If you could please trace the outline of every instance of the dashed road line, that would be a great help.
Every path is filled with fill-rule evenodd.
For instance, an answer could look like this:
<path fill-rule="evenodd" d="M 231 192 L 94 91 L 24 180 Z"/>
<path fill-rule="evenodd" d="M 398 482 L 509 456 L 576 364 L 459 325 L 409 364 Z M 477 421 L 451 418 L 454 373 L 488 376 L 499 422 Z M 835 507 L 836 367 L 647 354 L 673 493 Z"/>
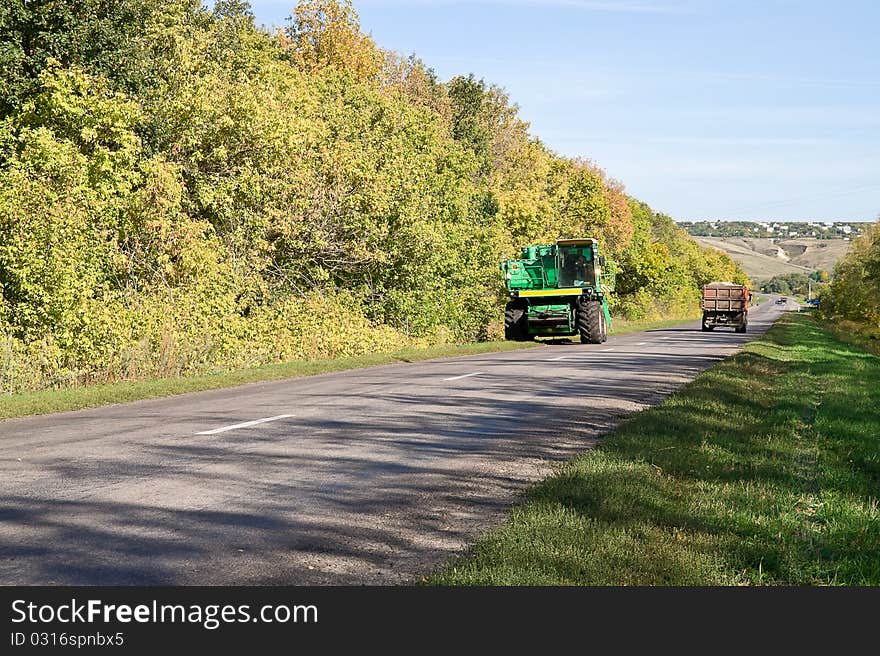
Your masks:
<path fill-rule="evenodd" d="M 229 431 L 256 425 L 293 417 L 294 415 L 285 414 L 273 417 L 254 420 L 206 431 L 196 433 L 196 435 L 213 435 Z"/>
<path fill-rule="evenodd" d="M 486 372 L 475 372 L 471 373 L 453 377 L 442 379 L 445 381 L 453 381 L 483 374 Z"/>

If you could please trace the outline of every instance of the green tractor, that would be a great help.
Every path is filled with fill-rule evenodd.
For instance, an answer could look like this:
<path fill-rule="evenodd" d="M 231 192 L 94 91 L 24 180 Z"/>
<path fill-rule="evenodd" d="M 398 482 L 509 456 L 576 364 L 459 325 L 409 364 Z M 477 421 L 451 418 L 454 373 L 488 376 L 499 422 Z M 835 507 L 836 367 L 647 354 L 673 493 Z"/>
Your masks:
<path fill-rule="evenodd" d="M 576 239 L 562 239 L 551 245 L 528 246 L 522 249 L 521 258 L 503 261 L 499 267 L 504 273 L 510 298 L 505 309 L 505 336 L 506 340 L 523 341 L 540 336 L 570 336 L 579 335 L 581 342 L 597 344 L 605 341 L 611 325 L 607 296 L 614 290 L 614 274 L 604 256 L 599 254 L 599 243 L 595 238 Z"/>

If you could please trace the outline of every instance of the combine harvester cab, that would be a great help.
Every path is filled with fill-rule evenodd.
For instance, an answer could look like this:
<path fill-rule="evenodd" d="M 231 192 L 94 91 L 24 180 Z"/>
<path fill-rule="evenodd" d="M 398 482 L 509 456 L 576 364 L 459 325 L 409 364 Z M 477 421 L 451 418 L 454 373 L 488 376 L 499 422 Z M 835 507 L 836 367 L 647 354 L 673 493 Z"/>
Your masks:
<path fill-rule="evenodd" d="M 701 327 L 703 331 L 712 331 L 716 327 L 733 327 L 739 334 L 747 331 L 749 304 L 752 295 L 746 286 L 727 282 L 714 282 L 704 285 L 702 292 L 702 308 L 703 314 Z"/>
<path fill-rule="evenodd" d="M 600 254 L 598 240 L 590 238 L 558 240 L 554 245 L 528 246 L 522 249 L 521 258 L 503 261 L 500 267 L 504 273 L 510 298 L 505 310 L 505 336 L 507 340 L 524 341 L 540 336 L 570 336 L 579 335 L 581 342 L 597 344 L 605 341 L 611 325 L 608 298 L 614 287 L 614 273 L 606 271 L 608 264 L 605 257 Z"/>

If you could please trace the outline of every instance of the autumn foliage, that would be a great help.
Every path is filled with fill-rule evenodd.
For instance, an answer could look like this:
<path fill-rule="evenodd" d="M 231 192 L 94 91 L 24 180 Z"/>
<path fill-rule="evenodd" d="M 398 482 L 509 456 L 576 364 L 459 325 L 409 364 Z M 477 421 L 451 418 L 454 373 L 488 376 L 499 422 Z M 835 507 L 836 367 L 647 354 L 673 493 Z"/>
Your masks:
<path fill-rule="evenodd" d="M 866 327 L 870 335 L 880 338 L 880 256 L 880 221 L 865 229 L 860 237 L 855 240 L 846 255 L 838 261 L 834 269 L 830 286 L 824 287 L 820 297 L 821 314 L 830 319 L 851 321 Z"/>
<path fill-rule="evenodd" d="M 667 217 L 632 199 L 593 162 L 559 157 L 534 137 L 504 90 L 469 75 L 443 82 L 419 60 L 383 51 L 361 29 L 350 1 L 306 0 L 294 7 L 286 29 L 273 34 L 256 27 L 246 1 L 219 0 L 210 11 L 199 1 L 134 0 L 39 3 L 11 0 L 0 11 L 0 342 L 0 392 L 103 381 L 196 373 L 301 358 L 328 357 L 438 342 L 487 339 L 498 336 L 504 285 L 496 264 L 526 244 L 584 235 L 601 237 L 620 266 L 617 311 L 632 317 L 693 311 L 702 282 L 743 277 L 728 258 L 697 246 Z"/>

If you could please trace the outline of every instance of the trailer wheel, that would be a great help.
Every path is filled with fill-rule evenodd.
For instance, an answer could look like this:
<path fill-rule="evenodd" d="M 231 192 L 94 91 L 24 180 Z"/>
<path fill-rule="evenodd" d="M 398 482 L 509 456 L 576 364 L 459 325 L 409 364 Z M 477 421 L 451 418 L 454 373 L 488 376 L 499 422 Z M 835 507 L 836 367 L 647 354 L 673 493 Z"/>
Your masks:
<path fill-rule="evenodd" d="M 597 301 L 579 300 L 577 318 L 577 326 L 581 343 L 587 343 L 598 344 L 602 342 L 602 322 L 601 318 L 602 312 L 601 303 Z"/>
<path fill-rule="evenodd" d="M 505 312 L 505 339 L 509 341 L 526 341 L 528 337 L 527 328 L 527 307 L 523 302 L 511 301 L 506 305 Z"/>
<path fill-rule="evenodd" d="M 707 324 L 707 316 L 704 312 L 701 323 L 701 328 L 702 332 L 709 332 L 713 330 L 714 326 Z"/>

